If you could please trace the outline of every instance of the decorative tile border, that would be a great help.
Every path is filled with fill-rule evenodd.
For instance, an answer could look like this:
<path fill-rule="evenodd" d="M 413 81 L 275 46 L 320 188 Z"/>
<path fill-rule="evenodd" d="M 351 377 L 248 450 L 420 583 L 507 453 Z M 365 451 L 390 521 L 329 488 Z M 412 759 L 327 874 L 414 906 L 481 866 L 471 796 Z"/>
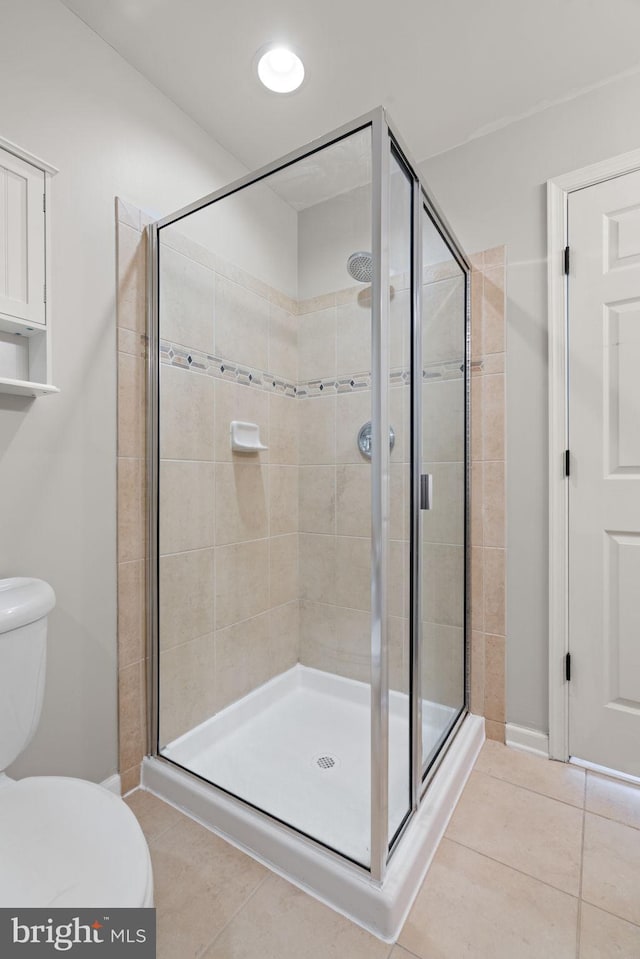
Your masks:
<path fill-rule="evenodd" d="M 223 358 L 162 340 L 160 344 L 160 361 L 162 365 L 168 365 L 189 371 L 254 387 L 269 392 L 273 392 L 295 397 L 298 391 L 297 385 L 269 372 L 238 364 Z"/>
<path fill-rule="evenodd" d="M 371 389 L 371 372 L 362 372 L 339 378 L 332 377 L 311 380 L 300 384 L 296 394 L 301 398 L 326 394 L 330 395 Z"/>
<path fill-rule="evenodd" d="M 424 367 L 422 372 L 423 380 L 441 380 L 462 379 L 464 375 L 464 363 L 459 360 L 441 362 L 430 364 Z"/>
<path fill-rule="evenodd" d="M 271 372 L 237 364 L 223 358 L 162 340 L 160 344 L 160 364 L 176 367 L 189 372 L 193 372 L 292 397 L 300 398 L 356 392 L 371 389 L 372 378 L 370 371 L 363 371 L 340 377 L 317 378 L 297 384 L 279 377 Z M 431 364 L 422 370 L 423 381 L 445 380 L 462 378 L 465 367 L 458 360 Z M 401 387 L 410 384 L 410 371 L 406 369 L 390 370 L 390 387 Z"/>

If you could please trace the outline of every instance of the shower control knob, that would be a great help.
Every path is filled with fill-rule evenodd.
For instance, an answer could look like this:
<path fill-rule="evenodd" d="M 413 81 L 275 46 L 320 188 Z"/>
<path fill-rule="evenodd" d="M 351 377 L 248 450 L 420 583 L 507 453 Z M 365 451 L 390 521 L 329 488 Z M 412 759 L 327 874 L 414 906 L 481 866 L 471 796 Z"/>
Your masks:
<path fill-rule="evenodd" d="M 358 448 L 363 455 L 371 460 L 372 450 L 372 425 L 370 420 L 360 428 L 357 439 Z M 392 427 L 389 428 L 389 450 L 393 450 L 395 443 L 395 433 Z"/>

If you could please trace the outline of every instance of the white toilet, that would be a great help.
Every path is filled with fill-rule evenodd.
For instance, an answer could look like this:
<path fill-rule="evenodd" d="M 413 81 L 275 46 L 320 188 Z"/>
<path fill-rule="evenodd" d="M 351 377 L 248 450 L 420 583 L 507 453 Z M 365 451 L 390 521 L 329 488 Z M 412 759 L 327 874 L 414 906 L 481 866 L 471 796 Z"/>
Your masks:
<path fill-rule="evenodd" d="M 46 656 L 47 616 L 56 603 L 53 588 L 39 579 L 15 578 L 0 580 L 0 907 L 153 907 L 153 876 L 147 843 L 134 814 L 118 796 L 89 781 L 51 776 L 12 780 L 3 772 L 29 744 L 39 720 L 43 698 Z"/>

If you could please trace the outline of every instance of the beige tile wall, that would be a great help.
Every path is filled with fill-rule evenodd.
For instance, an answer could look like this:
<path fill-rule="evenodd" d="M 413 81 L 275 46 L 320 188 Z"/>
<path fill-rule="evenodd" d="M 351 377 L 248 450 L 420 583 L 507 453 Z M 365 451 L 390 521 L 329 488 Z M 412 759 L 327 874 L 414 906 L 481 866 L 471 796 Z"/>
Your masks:
<path fill-rule="evenodd" d="M 371 305 L 369 289 L 360 286 L 299 304 L 300 384 L 307 380 L 339 381 L 347 376 L 343 391 L 305 396 L 298 400 L 300 440 L 299 514 L 300 546 L 300 663 L 365 682 L 370 680 L 371 574 L 371 464 L 358 450 L 357 437 L 361 426 L 371 419 Z M 390 680 L 392 688 L 408 689 L 408 634 L 406 588 L 408 568 L 408 526 L 403 520 L 408 489 L 408 460 L 409 390 L 407 385 L 391 390 L 390 414 L 397 439 L 391 454 L 392 498 L 389 600 L 394 619 L 390 631 Z M 396 306 L 390 323 L 392 352 L 400 364 L 408 352 L 408 326 Z M 351 379 L 368 385 L 352 391 Z"/>
<path fill-rule="evenodd" d="M 160 742 L 166 744 L 298 661 L 298 436 L 296 396 L 279 395 L 248 382 L 221 378 L 218 370 L 190 370 L 187 359 L 183 366 L 160 364 L 160 458 Z M 176 346 L 217 357 L 228 368 L 241 364 L 296 383 L 297 374 L 297 326 L 294 303 L 171 230 L 162 234 L 160 252 L 160 338 Z M 266 451 L 248 454 L 231 451 L 230 426 L 232 419 L 257 423 Z"/>
<path fill-rule="evenodd" d="M 146 751 L 146 598 L 145 583 L 146 573 L 145 496 L 146 478 L 145 455 L 146 367 L 146 253 L 141 212 L 120 200 L 116 200 L 118 398 L 117 478 L 118 501 L 117 546 L 118 572 L 118 691 L 119 713 L 119 767 L 123 794 L 138 785 L 141 760 Z"/>
<path fill-rule="evenodd" d="M 472 289 L 472 499 L 471 503 L 472 589 L 471 710 L 485 716 L 487 737 L 504 742 L 506 716 L 505 705 L 506 606 L 505 601 L 505 480 L 506 472 L 505 435 L 505 285 L 506 267 L 504 246 L 473 256 Z"/>
<path fill-rule="evenodd" d="M 365 681 L 369 680 L 368 621 L 355 613 L 369 611 L 369 473 L 353 441 L 360 424 L 370 417 L 370 391 L 361 392 L 306 398 L 301 402 L 301 463 L 316 465 L 307 477 L 301 464 L 301 515 L 308 504 L 311 516 L 301 518 L 300 574 L 301 580 L 301 662 Z M 486 718 L 488 736 L 504 741 L 505 705 L 505 249 L 499 247 L 473 257 L 472 288 L 472 493 L 471 515 L 472 573 L 471 709 Z M 426 533 L 431 561 L 425 564 L 425 603 L 431 618 L 423 624 L 426 646 L 424 660 L 423 693 L 427 699 L 458 705 L 462 667 L 462 617 L 459 599 L 451 585 L 460 581 L 464 560 L 463 512 L 445 509 L 432 513 Z M 391 458 L 390 632 L 391 688 L 406 689 L 408 670 L 408 483 L 408 390 L 391 390 L 391 419 L 399 439 Z M 455 424 L 460 424 L 464 394 L 461 378 L 435 382 L 433 389 L 445 394 L 425 403 L 425 427 L 431 459 L 424 469 L 434 473 L 434 487 L 458 499 L 464 474 Z M 330 366 L 341 327 L 339 305 L 335 317 L 325 298 L 317 298 L 300 329 L 302 352 L 306 333 L 324 350 L 322 361 L 306 371 L 317 378 L 342 371 Z M 424 285 L 424 298 L 436 320 L 460 318 L 462 287 L 445 272 Z M 456 359 L 461 347 L 455 322 L 443 322 L 427 337 L 430 363 Z M 397 334 L 402 328 L 401 285 L 395 296 L 392 355 L 406 363 L 407 348 Z M 335 483 L 330 471 L 335 441 Z"/>
<path fill-rule="evenodd" d="M 358 427 L 370 417 L 370 390 L 292 397 L 164 365 L 162 371 L 164 435 L 162 477 L 163 662 L 166 739 L 170 739 L 297 661 L 367 681 L 369 673 L 370 594 L 369 515 L 370 467 L 355 447 Z M 369 372 L 370 306 L 361 289 L 298 305 L 175 234 L 167 260 L 167 273 L 188 286 L 188 311 L 166 283 L 164 314 L 171 336 L 205 352 L 238 349 L 232 312 L 241 307 L 245 322 L 268 328 L 266 337 L 244 332 L 253 343 L 254 361 L 295 382 Z M 118 283 L 118 548 L 120 767 L 124 791 L 135 786 L 146 745 L 145 572 L 145 257 L 142 214 L 120 200 L 117 207 Z M 504 738 L 504 250 L 493 250 L 474 258 L 472 282 L 473 321 L 472 534 L 472 710 L 486 715 L 488 734 Z M 392 688 L 405 689 L 408 675 L 408 388 L 394 387 L 389 403 L 397 442 L 391 457 L 390 670 Z M 230 452 L 227 423 L 233 418 L 258 422 L 270 451 L 249 458 Z M 392 303 L 391 350 L 399 367 L 407 362 L 408 346 L 398 334 L 404 291 L 399 284 Z M 442 621 L 433 632 L 445 665 L 460 626 Z M 455 533 L 443 530 L 435 538 L 457 542 Z M 203 318 L 213 310 L 213 324 Z"/>
<path fill-rule="evenodd" d="M 422 387 L 424 471 L 433 475 L 433 509 L 423 514 L 421 519 L 424 538 L 422 652 L 422 691 L 424 699 L 459 709 L 464 699 L 464 511 L 465 383 L 461 367 L 464 360 L 464 335 L 465 283 L 458 267 L 452 262 L 448 271 L 446 265 L 428 270 L 423 285 L 423 368 L 429 375 Z"/>
<path fill-rule="evenodd" d="M 368 470 L 359 456 L 360 475 L 352 468 L 355 461 L 346 434 L 354 432 L 343 424 L 370 419 L 370 391 L 365 389 L 360 393 L 300 395 L 297 402 L 299 437 L 299 477 L 298 506 L 300 598 L 300 663 L 360 680 L 366 668 L 366 637 L 369 631 L 370 607 L 367 585 L 370 579 L 366 501 L 368 494 Z M 340 303 L 334 294 L 299 303 L 299 385 L 316 380 L 334 381 L 346 373 L 345 364 L 352 361 L 357 365 L 346 374 L 368 371 L 371 356 L 353 357 L 359 342 L 361 346 L 370 322 L 370 306 L 358 304 L 356 295 L 347 303 Z"/>

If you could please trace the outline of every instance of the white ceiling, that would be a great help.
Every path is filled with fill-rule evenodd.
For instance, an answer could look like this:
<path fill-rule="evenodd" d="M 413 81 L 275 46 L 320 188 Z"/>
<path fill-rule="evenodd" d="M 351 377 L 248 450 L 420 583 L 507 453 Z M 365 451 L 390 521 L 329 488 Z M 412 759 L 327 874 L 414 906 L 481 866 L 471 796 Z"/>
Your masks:
<path fill-rule="evenodd" d="M 381 104 L 386 107 L 415 159 L 423 159 L 558 100 L 639 67 L 640 3 L 636 0 L 385 0 L 226 0 L 62 0 L 134 66 L 251 170 Z M 286 40 L 301 54 L 308 75 L 299 91 L 286 97 L 270 93 L 260 86 L 252 66 L 256 50 L 271 40 Z"/>

